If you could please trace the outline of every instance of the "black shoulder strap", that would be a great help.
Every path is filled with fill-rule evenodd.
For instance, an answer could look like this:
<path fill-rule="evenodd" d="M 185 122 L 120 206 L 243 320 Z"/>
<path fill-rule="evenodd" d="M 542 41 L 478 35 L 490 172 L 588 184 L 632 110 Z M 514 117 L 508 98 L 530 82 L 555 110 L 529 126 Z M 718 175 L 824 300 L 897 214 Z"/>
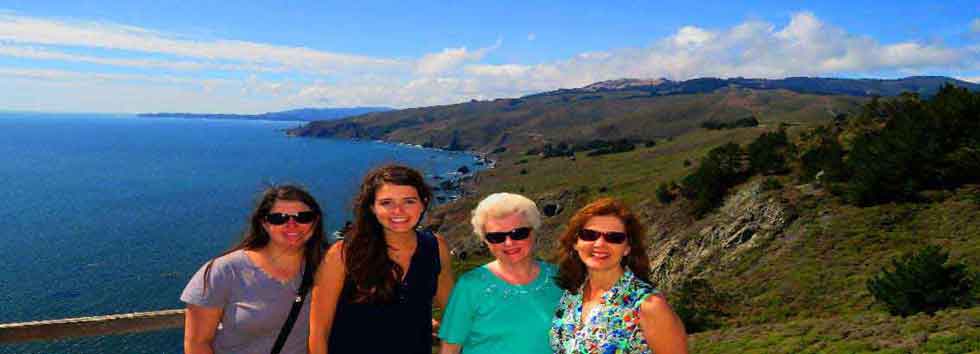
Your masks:
<path fill-rule="evenodd" d="M 278 354 L 284 345 L 302 308 L 303 304 L 313 280 L 314 271 L 312 262 L 307 262 L 304 268 L 303 277 L 292 307 L 288 316 L 282 327 L 271 351 L 271 354 Z"/>

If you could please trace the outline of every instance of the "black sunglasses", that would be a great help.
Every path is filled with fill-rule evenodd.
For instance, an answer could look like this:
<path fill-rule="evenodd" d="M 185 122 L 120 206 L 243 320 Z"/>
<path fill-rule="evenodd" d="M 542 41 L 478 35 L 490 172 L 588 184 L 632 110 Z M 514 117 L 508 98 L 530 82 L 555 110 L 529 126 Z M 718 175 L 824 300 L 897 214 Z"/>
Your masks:
<path fill-rule="evenodd" d="M 507 232 L 489 232 L 485 233 L 485 238 L 488 242 L 492 244 L 496 244 L 504 242 L 508 236 L 515 241 L 523 240 L 529 237 L 531 231 L 531 227 L 520 227 Z"/>
<path fill-rule="evenodd" d="M 627 234 L 623 232 L 605 232 L 588 229 L 581 229 L 578 233 L 578 238 L 584 241 L 596 241 L 601 236 L 606 242 L 614 244 L 620 244 L 625 242 L 627 238 Z"/>
<path fill-rule="evenodd" d="M 309 224 L 316 220 L 317 217 L 315 212 L 311 211 L 303 211 L 295 214 L 279 213 L 269 213 L 265 215 L 265 221 L 272 225 L 281 225 L 287 223 L 289 219 L 293 219 L 297 224 Z"/>

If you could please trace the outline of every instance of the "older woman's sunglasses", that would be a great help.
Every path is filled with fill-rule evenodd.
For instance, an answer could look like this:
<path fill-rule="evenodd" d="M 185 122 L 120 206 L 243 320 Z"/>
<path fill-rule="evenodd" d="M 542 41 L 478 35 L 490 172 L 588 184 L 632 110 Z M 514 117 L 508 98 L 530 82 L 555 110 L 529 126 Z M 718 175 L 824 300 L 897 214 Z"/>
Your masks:
<path fill-rule="evenodd" d="M 282 225 L 287 223 L 292 218 L 297 224 L 309 224 L 316 220 L 316 213 L 312 211 L 303 211 L 294 214 L 280 213 L 269 213 L 265 215 L 265 221 L 272 225 Z"/>
<path fill-rule="evenodd" d="M 496 244 L 504 242 L 508 236 L 515 241 L 523 240 L 529 237 L 532 228 L 526 227 L 520 227 L 507 232 L 487 232 L 484 236 L 487 241 L 492 244 Z"/>
<path fill-rule="evenodd" d="M 585 241 L 595 241 L 602 237 L 606 242 L 614 244 L 620 244 L 626 241 L 627 237 L 627 234 L 623 232 L 605 232 L 588 229 L 581 229 L 578 233 L 578 239 Z"/>

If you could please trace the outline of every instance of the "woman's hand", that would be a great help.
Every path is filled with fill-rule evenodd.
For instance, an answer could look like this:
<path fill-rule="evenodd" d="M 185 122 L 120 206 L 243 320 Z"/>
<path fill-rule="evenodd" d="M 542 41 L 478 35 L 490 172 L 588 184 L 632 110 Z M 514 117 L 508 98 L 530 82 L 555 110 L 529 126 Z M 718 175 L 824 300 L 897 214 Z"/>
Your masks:
<path fill-rule="evenodd" d="M 223 315 L 223 308 L 212 308 L 188 304 L 185 314 L 184 352 L 187 354 L 213 354 L 213 349 L 212 344 L 216 333 L 217 327 Z"/>
<path fill-rule="evenodd" d="M 346 273 L 346 269 L 343 259 L 343 241 L 339 241 L 331 247 L 319 268 L 312 288 L 310 313 L 309 354 L 327 354 L 328 342 L 337 305 L 342 291 Z"/>
<path fill-rule="evenodd" d="M 687 336 L 682 322 L 672 310 L 664 297 L 659 295 L 649 295 L 640 306 L 640 326 L 649 347 L 654 353 L 663 354 L 687 354 Z"/>

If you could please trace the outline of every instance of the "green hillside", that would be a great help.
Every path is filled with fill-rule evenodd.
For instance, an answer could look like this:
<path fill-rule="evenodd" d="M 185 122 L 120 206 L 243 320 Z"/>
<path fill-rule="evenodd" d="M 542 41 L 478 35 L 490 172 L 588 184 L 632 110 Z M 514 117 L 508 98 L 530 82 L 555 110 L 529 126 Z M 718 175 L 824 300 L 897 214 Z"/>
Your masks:
<path fill-rule="evenodd" d="M 443 148 L 488 151 L 498 147 L 521 148 L 551 142 L 581 142 L 591 138 L 649 140 L 679 135 L 695 130 L 705 121 L 732 121 L 747 117 L 755 117 L 763 124 L 770 122 L 786 122 L 803 123 L 831 120 L 835 114 L 854 111 L 867 98 L 851 96 L 830 96 L 803 94 L 782 90 L 723 89 L 711 94 L 652 96 L 643 91 L 622 90 L 605 92 L 556 94 L 515 99 L 501 99 L 369 114 L 345 120 L 315 122 L 289 132 L 301 136 L 376 139 L 396 141 Z"/>
<path fill-rule="evenodd" d="M 292 135 L 302 136 L 388 140 L 454 150 L 490 151 L 500 147 L 523 148 L 561 142 L 573 144 L 597 138 L 609 140 L 624 139 L 646 141 L 679 135 L 692 131 L 706 121 L 727 122 L 753 117 L 762 123 L 784 122 L 793 124 L 823 122 L 842 114 L 850 113 L 873 96 L 894 96 L 906 91 L 931 96 L 943 85 L 949 83 L 974 90 L 980 89 L 980 85 L 945 77 L 922 76 L 890 80 L 817 78 L 798 77 L 774 80 L 737 78 L 726 79 L 702 78 L 683 81 L 623 79 L 597 83 L 582 88 L 558 90 L 509 99 L 501 99 L 374 113 L 337 121 L 317 121 L 289 131 Z"/>
<path fill-rule="evenodd" d="M 667 205 L 657 200 L 655 191 L 661 183 L 681 180 L 695 172 L 711 149 L 733 141 L 745 150 L 763 134 L 778 130 L 778 120 L 759 127 L 713 130 L 696 128 L 650 147 L 640 146 L 628 152 L 597 156 L 581 151 L 570 157 L 547 158 L 514 150 L 492 155 L 498 160 L 495 168 L 478 174 L 471 196 L 436 210 L 429 219 L 455 248 L 481 255 L 481 247 L 468 228 L 468 212 L 482 196 L 499 191 L 521 192 L 537 200 L 540 207 L 560 210 L 556 215 L 546 218 L 538 239 L 540 253 L 547 259 L 554 239 L 574 210 L 600 195 L 618 196 L 632 203 L 651 229 L 648 237 L 649 253 L 659 287 L 676 297 L 686 280 L 703 278 L 714 296 L 695 306 L 712 306 L 720 310 L 709 330 L 692 335 L 692 352 L 817 353 L 881 352 L 886 353 L 964 353 L 980 351 L 977 310 L 950 308 L 932 316 L 921 314 L 905 318 L 891 315 L 869 292 L 866 282 L 900 255 L 936 244 L 949 251 L 951 262 L 963 263 L 974 273 L 980 269 L 980 182 L 965 166 L 978 157 L 980 117 L 961 104 L 980 97 L 955 90 L 939 99 L 955 109 L 936 103 L 923 103 L 910 95 L 860 107 L 848 119 L 834 123 L 799 122 L 786 131 L 795 148 L 788 153 L 788 171 L 767 176 L 749 173 L 728 191 L 723 202 L 700 219 L 691 213 L 693 202 L 682 197 Z M 922 180 L 907 196 L 888 194 L 875 196 L 884 200 L 864 206 L 851 196 L 857 181 L 846 179 L 805 180 L 801 157 L 813 146 L 817 132 L 825 132 L 849 145 L 843 159 L 849 164 L 866 143 L 887 158 L 878 158 L 896 168 L 878 179 Z M 849 175 L 862 176 L 878 168 L 873 162 L 851 167 Z M 909 144 L 881 143 L 890 137 Z M 924 124 L 916 135 L 906 129 Z M 934 124 L 921 121 L 928 116 L 938 119 Z M 901 123 L 906 112 L 912 119 Z M 946 144 L 945 148 L 923 149 Z"/>

